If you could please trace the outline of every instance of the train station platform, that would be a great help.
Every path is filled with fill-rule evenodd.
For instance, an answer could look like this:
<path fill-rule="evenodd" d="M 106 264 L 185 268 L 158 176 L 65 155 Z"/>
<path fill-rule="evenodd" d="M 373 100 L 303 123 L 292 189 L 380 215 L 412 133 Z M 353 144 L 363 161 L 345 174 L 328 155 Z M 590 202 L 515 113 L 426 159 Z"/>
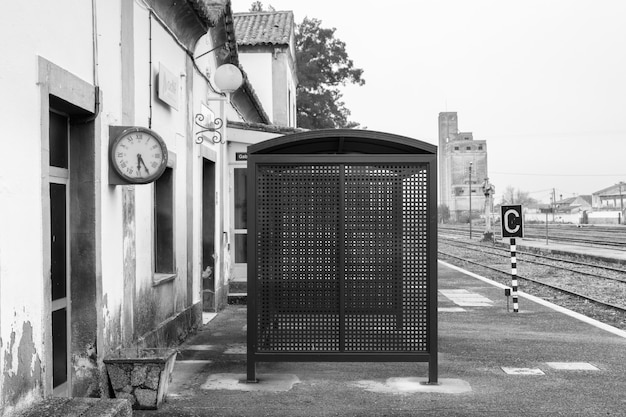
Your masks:
<path fill-rule="evenodd" d="M 230 305 L 181 346 L 167 400 L 157 411 L 135 411 L 135 416 L 588 416 L 625 415 L 626 405 L 623 390 L 626 385 L 624 354 L 626 350 L 626 332 L 593 321 L 528 295 L 520 293 L 519 312 L 515 313 L 509 307 L 501 285 L 447 264 L 439 262 L 439 385 L 423 385 L 427 378 L 427 363 L 353 363 L 295 362 L 259 363 L 257 369 L 259 384 L 240 383 L 246 376 L 246 307 L 239 305 Z"/>
<path fill-rule="evenodd" d="M 616 263 L 622 265 L 626 264 L 626 250 L 615 248 L 566 244 L 543 239 L 536 239 L 516 238 L 516 244 L 519 249 L 528 248 L 539 251 L 543 253 L 568 254 L 572 254 L 583 257 L 611 263 Z M 504 239 L 498 242 L 503 245 L 509 245 L 508 239 Z"/>

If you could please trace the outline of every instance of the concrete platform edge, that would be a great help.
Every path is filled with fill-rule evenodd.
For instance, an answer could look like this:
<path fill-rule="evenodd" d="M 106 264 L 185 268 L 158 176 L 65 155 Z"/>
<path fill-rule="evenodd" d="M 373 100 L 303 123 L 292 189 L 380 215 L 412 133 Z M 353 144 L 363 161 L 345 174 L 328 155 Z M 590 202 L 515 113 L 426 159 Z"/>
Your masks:
<path fill-rule="evenodd" d="M 621 337 L 626 338 L 626 331 L 621 330 L 578 313 L 545 300 L 520 291 L 518 292 L 519 296 L 567 315 L 571 317 L 584 322 Z M 464 269 L 448 263 L 444 261 L 438 260 L 439 263 L 445 266 L 492 285 L 502 289 L 509 288 L 508 286 L 494 281 Z"/>

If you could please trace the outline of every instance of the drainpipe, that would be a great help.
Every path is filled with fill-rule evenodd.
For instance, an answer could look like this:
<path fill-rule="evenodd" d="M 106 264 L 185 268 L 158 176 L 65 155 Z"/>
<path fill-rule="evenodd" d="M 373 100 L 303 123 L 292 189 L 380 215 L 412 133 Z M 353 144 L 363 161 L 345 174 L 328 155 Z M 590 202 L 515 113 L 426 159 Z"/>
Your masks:
<path fill-rule="evenodd" d="M 93 62 L 93 79 L 95 100 L 94 105 L 94 111 L 92 115 L 70 122 L 73 124 L 86 124 L 96 119 L 100 112 L 100 92 L 98 74 L 98 48 L 97 35 L 98 37 L 97 28 L 97 17 L 96 0 L 92 0 L 92 34 L 93 54 L 92 58 Z"/>

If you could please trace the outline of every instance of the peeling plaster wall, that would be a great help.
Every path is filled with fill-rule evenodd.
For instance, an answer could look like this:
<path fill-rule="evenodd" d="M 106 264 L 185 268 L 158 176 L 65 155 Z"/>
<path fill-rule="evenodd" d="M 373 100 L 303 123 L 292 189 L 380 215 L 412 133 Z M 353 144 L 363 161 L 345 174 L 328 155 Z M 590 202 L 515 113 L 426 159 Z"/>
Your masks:
<path fill-rule="evenodd" d="M 6 2 L 3 6 L 4 21 L 0 28 L 0 34 L 4 59 L 0 60 L 0 90 L 5 99 L 0 101 L 0 112 L 3 116 L 2 152 L 0 152 L 0 201 L 10 203 L 0 205 L 0 271 L 2 285 L 0 296 L 0 363 L 2 367 L 0 374 L 0 412 L 43 395 L 45 348 L 44 341 L 45 327 L 43 299 L 46 295 L 45 277 L 48 272 L 43 270 L 44 240 L 42 225 L 43 211 L 42 194 L 42 155 L 47 155 L 42 147 L 42 104 L 38 73 L 39 69 L 38 54 L 62 67 L 71 69 L 73 74 L 85 80 L 92 80 L 91 50 L 91 3 L 66 0 L 51 2 L 39 0 L 26 5 L 22 2 Z"/>
<path fill-rule="evenodd" d="M 154 224 L 153 201 L 154 185 L 136 186 L 135 206 L 136 214 L 136 248 L 137 269 L 135 298 L 135 326 L 141 324 L 141 328 L 136 328 L 134 334 L 137 338 L 149 329 L 140 320 L 147 312 L 154 311 L 152 318 L 154 326 L 185 308 L 188 269 L 187 258 L 187 236 L 186 181 L 187 159 L 186 155 L 187 141 L 193 140 L 188 129 L 189 116 L 187 110 L 188 94 L 185 81 L 187 76 L 186 54 L 154 17 L 150 20 L 147 10 L 135 7 L 135 22 L 136 34 L 146 34 L 146 36 L 135 36 L 135 71 L 136 124 L 147 126 L 151 122 L 151 126 L 165 141 L 170 153 L 170 163 L 174 176 L 174 237 L 176 276 L 175 280 L 154 285 L 154 253 L 153 244 Z M 179 79 L 178 102 L 175 108 L 158 99 L 156 83 L 161 65 Z M 149 67 L 153 76 L 151 91 L 149 85 L 151 81 L 147 76 Z M 156 309 L 151 305 L 156 297 Z M 152 38 L 151 44 L 148 38 L 149 33 Z M 139 67 L 147 71 L 136 71 Z M 149 101 L 152 90 L 152 102 Z"/>
<path fill-rule="evenodd" d="M 24 322 L 21 329 L 13 329 L 10 335 L 10 339 L 3 350 L 4 354 L 2 360 L 2 390 L 0 400 L 0 412 L 4 407 L 8 411 L 14 406 L 41 396 L 42 387 L 41 382 L 42 367 L 41 362 L 41 358 L 35 345 L 33 337 L 33 328 L 30 322 Z"/>
<path fill-rule="evenodd" d="M 133 232 L 125 229 L 125 218 L 124 202 L 127 198 L 125 187 L 109 185 L 108 177 L 109 171 L 108 157 L 110 141 L 109 126 L 124 126 L 124 85 L 120 82 L 124 69 L 122 61 L 122 9 L 128 1 L 124 0 L 116 2 L 98 2 L 99 62 L 99 79 L 103 97 L 101 113 L 101 145 L 100 152 L 103 157 L 101 165 L 100 176 L 102 183 L 100 198 L 102 218 L 101 223 L 102 230 L 101 255 L 102 261 L 100 286 L 98 290 L 97 310 L 98 320 L 98 338 L 96 348 L 96 361 L 102 379 L 106 377 L 102 358 L 121 345 L 126 331 L 123 325 L 124 281 L 130 272 L 125 269 L 125 251 L 129 250 L 127 235 Z M 107 390 L 100 388 L 101 394 L 106 395 Z"/>
<path fill-rule="evenodd" d="M 73 177 L 91 198 L 89 204 L 74 198 L 71 208 L 79 214 L 74 225 L 71 252 L 76 259 L 72 264 L 76 311 L 72 313 L 71 375 L 74 395 L 86 396 L 108 395 L 102 358 L 118 347 L 136 342 L 141 335 L 163 325 L 185 326 L 200 317 L 201 285 L 198 241 L 200 196 L 200 149 L 193 141 L 193 114 L 207 94 L 206 80 L 195 75 L 187 55 L 153 17 L 151 27 L 149 13 L 141 2 L 122 0 L 117 2 L 96 2 L 98 22 L 98 82 L 102 100 L 98 119 L 90 125 L 89 148 L 89 177 Z M 0 100 L 0 113 L 9 116 L 2 121 L 5 138 L 20 138 L 11 142 L 11 152 L 0 152 L 0 201 L 11 201 L 0 207 L 0 413 L 52 394 L 51 372 L 50 287 L 45 248 L 48 238 L 44 221 L 48 208 L 42 201 L 42 191 L 46 186 L 42 169 L 48 154 L 42 147 L 48 103 L 39 79 L 40 59 L 48 62 L 87 91 L 94 88 L 91 2 L 38 0 L 28 5 L 18 2 L 6 3 L 3 13 L 11 18 L 0 29 L 7 60 L 0 60 L 0 91 L 12 100 Z M 175 235 L 177 279 L 160 285 L 154 285 L 153 216 L 153 185 L 113 186 L 108 183 L 109 126 L 135 125 L 148 127 L 151 122 L 151 128 L 162 136 L 175 157 Z M 160 62 L 180 79 L 179 104 L 175 109 L 160 101 L 157 94 L 157 78 Z M 73 88 L 63 79 L 56 79 L 54 89 Z M 219 145 L 201 145 L 213 148 L 220 165 L 223 152 Z M 80 256 L 89 253 L 90 263 L 81 264 Z M 221 171 L 216 174 L 218 183 L 224 181 Z M 218 200 L 222 205 L 227 200 L 221 194 Z M 88 96 L 78 91 L 78 100 Z M 217 253 L 221 260 L 229 259 L 222 253 Z M 220 248 L 223 242 L 218 239 L 215 246 Z"/>

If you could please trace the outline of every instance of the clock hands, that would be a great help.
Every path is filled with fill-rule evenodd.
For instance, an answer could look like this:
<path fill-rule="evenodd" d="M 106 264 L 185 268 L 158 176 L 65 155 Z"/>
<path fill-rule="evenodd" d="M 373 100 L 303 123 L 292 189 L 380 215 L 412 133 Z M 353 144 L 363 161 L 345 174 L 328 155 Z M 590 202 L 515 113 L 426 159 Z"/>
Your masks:
<path fill-rule="evenodd" d="M 137 161 L 138 159 L 137 165 L 138 174 L 140 172 L 141 166 L 142 164 L 147 174 L 150 175 L 150 173 L 141 155 L 142 154 L 137 154 Z"/>

